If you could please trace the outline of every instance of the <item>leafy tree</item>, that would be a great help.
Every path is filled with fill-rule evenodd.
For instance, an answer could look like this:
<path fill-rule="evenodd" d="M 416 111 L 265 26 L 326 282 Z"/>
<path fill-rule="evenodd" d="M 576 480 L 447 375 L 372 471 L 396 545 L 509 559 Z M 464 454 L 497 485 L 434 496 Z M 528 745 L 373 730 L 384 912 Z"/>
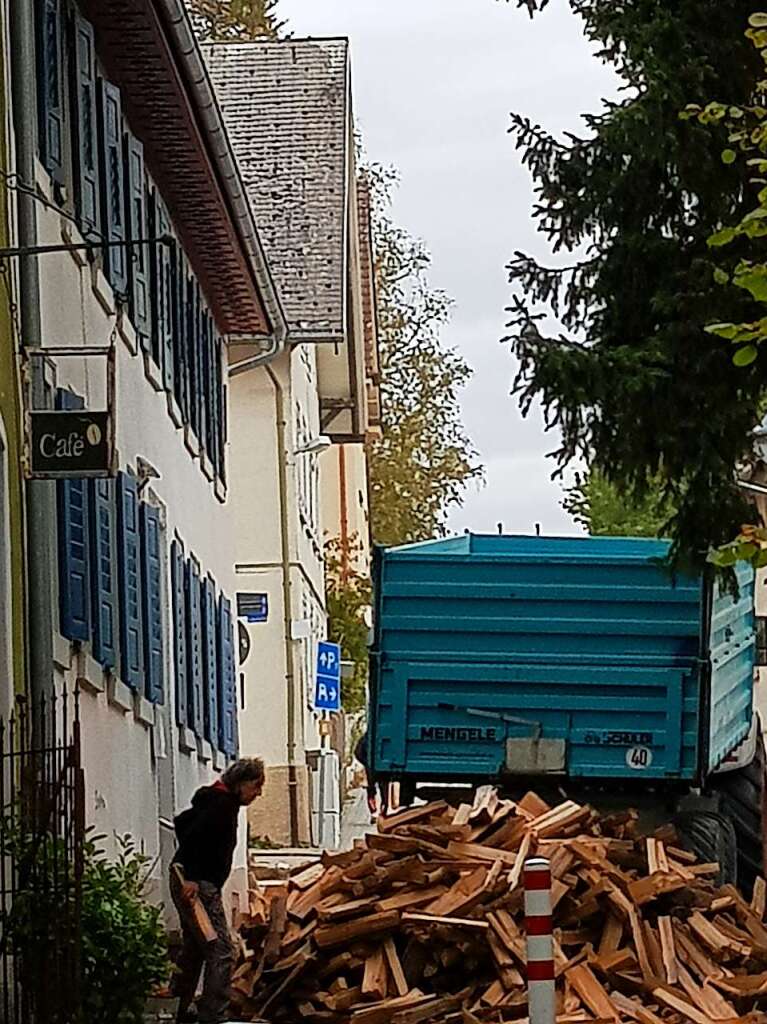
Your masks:
<path fill-rule="evenodd" d="M 279 20 L 276 11 L 280 0 L 186 0 L 198 35 L 202 41 L 253 40 L 264 38 L 277 38 L 287 22 Z"/>
<path fill-rule="evenodd" d="M 368 634 L 367 613 L 372 603 L 372 586 L 369 576 L 359 571 L 349 562 L 348 551 L 343 551 L 340 540 L 335 538 L 327 542 L 325 549 L 325 569 L 327 608 L 329 623 L 329 636 L 332 641 L 341 645 L 343 659 L 354 663 L 354 670 L 352 676 L 342 678 L 342 702 L 345 712 L 353 713 L 366 707 L 366 691 L 368 675 Z M 358 538 L 354 538 L 346 548 L 357 554 L 361 548 Z"/>
<path fill-rule="evenodd" d="M 761 76 L 748 104 L 736 105 L 714 100 L 705 106 L 691 105 L 682 116 L 685 120 L 693 118 L 702 126 L 723 126 L 727 133 L 727 145 L 721 155 L 722 162 L 728 166 L 740 161 L 751 168 L 753 191 L 757 194 L 752 206 L 737 224 L 725 226 L 708 239 L 709 247 L 727 252 L 736 240 L 747 240 L 747 256 L 719 267 L 715 272 L 715 278 L 722 287 L 735 287 L 745 291 L 758 303 L 760 316 L 747 322 L 724 322 L 707 325 L 708 333 L 731 343 L 733 365 L 750 368 L 759 358 L 760 348 L 767 338 L 767 262 L 762 258 L 763 240 L 767 235 L 767 125 L 767 13 L 759 12 L 751 15 L 746 36 L 753 44 L 761 60 Z M 742 527 L 735 540 L 712 551 L 709 559 L 721 567 L 733 566 L 737 561 L 749 561 L 757 568 L 767 567 L 767 530 L 762 526 L 753 524 Z"/>
<path fill-rule="evenodd" d="M 423 540 L 445 533 L 449 508 L 462 504 L 465 486 L 483 474 L 461 419 L 458 395 L 472 374 L 461 354 L 441 342 L 440 331 L 449 318 L 452 301 L 441 291 L 431 288 L 426 277 L 431 258 L 423 244 L 394 223 L 390 214 L 391 195 L 397 174 L 374 164 L 365 170 L 372 193 L 381 375 L 383 438 L 372 443 L 369 450 L 372 534 L 377 543 L 390 545 Z"/>
<path fill-rule="evenodd" d="M 761 68 L 742 36 L 742 24 L 758 5 L 748 0 L 681 0 L 673 5 L 650 0 L 570 0 L 571 9 L 582 17 L 586 36 L 626 82 L 623 98 L 586 117 L 584 134 L 558 140 L 519 114 L 513 117 L 512 132 L 535 181 L 537 200 L 533 213 L 555 252 L 583 252 L 568 269 L 550 269 L 519 252 L 509 268 L 515 292 L 512 325 L 520 369 L 515 386 L 524 412 L 540 400 L 550 426 L 562 432 L 557 458 L 559 470 L 579 455 L 627 494 L 641 493 L 648 479 L 657 479 L 675 510 L 670 526 L 675 560 L 701 564 L 709 547 L 730 539 L 749 507 L 735 480 L 734 467 L 747 450 L 764 386 L 765 355 L 739 370 L 720 340 L 704 330 L 707 323 L 751 321 L 756 313 L 754 299 L 741 288 L 719 286 L 720 272 L 707 239 L 723 225 L 739 221 L 748 211 L 748 169 L 721 160 L 727 134 L 678 117 L 680 109 L 716 96 L 728 106 L 752 94 Z M 561 336 L 544 338 L 539 331 L 545 316 L 558 318 Z M 731 257 L 734 266 L 744 257 L 743 239 L 733 241 Z"/>
<path fill-rule="evenodd" d="M 564 509 L 593 536 L 658 537 L 664 535 L 666 526 L 673 514 L 672 508 L 664 497 L 658 480 L 651 481 L 642 497 L 624 494 L 597 470 L 591 470 L 584 474 L 577 473 L 574 483 L 566 488 L 562 504 Z"/>

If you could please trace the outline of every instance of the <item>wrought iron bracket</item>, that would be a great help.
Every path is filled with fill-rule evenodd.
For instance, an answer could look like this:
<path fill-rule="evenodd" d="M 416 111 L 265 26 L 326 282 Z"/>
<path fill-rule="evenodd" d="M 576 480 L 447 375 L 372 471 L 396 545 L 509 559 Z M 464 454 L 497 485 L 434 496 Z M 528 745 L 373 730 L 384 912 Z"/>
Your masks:
<path fill-rule="evenodd" d="M 7 258 L 35 256 L 56 253 L 79 251 L 95 251 L 107 248 L 129 248 L 144 245 L 162 245 L 171 246 L 175 240 L 168 233 L 157 237 L 124 241 L 103 241 L 64 243 L 19 247 L 0 248 L 0 260 Z"/>

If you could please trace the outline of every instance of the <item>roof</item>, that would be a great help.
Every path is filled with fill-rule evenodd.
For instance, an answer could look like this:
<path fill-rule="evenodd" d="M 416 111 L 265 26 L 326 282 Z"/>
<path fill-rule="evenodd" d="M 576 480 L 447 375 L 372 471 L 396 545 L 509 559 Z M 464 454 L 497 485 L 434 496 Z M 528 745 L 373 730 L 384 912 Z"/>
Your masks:
<path fill-rule="evenodd" d="M 347 214 L 349 179 L 349 148 L 352 139 L 348 39 L 326 39 L 217 43 L 204 46 L 204 53 L 223 115 L 294 340 L 305 337 L 317 340 L 343 338 L 346 318 Z"/>
<path fill-rule="evenodd" d="M 108 75 L 121 89 L 124 108 L 131 126 L 144 145 L 146 164 L 169 209 L 171 218 L 222 334 L 284 337 L 284 319 L 226 134 L 182 0 L 80 0 L 95 29 L 99 58 L 105 63 Z"/>

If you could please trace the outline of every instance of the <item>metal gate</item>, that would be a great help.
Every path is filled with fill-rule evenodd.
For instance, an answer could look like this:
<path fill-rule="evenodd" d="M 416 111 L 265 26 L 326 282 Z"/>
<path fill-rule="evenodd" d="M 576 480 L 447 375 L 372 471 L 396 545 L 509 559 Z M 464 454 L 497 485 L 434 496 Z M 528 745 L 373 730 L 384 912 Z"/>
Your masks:
<path fill-rule="evenodd" d="M 85 829 L 83 772 L 81 762 L 78 694 L 64 692 L 33 704 L 20 698 L 8 720 L 0 720 L 0 1023 L 5 1024 L 74 1024 L 81 1019 L 81 894 Z"/>

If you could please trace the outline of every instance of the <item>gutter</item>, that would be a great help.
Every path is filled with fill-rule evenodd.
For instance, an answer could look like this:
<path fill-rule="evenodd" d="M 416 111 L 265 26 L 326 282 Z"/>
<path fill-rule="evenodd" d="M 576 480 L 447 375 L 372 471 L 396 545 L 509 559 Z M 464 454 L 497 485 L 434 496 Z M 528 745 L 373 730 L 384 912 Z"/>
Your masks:
<path fill-rule="evenodd" d="M 56 492 L 53 482 L 29 479 L 26 483 L 27 571 L 27 602 L 28 690 L 33 702 L 33 711 L 52 685 L 54 610 L 55 602 L 52 581 L 56 579 L 55 543 L 56 531 Z M 34 182 L 37 145 L 37 106 L 35 68 L 35 9 L 32 0 L 14 0 L 10 14 L 10 30 L 11 110 L 15 140 L 16 170 L 21 181 Z M 22 336 L 19 340 L 22 362 L 25 347 L 38 347 L 41 343 L 40 286 L 37 258 L 31 254 L 19 259 L 19 308 Z M 20 188 L 16 191 L 18 244 L 22 247 L 33 247 L 38 239 L 36 197 Z M 38 409 L 51 408 L 50 395 L 46 387 L 44 362 L 33 358 L 27 365 L 29 407 Z M 41 725 L 35 713 L 32 727 L 37 731 Z"/>
<path fill-rule="evenodd" d="M 272 360 L 283 351 L 287 343 L 288 325 L 258 232 L 253 214 L 211 82 L 183 0 L 153 0 L 164 14 L 170 36 L 194 99 L 215 166 L 246 252 L 272 328 L 269 337 L 228 335 L 229 343 L 256 344 L 264 349 L 251 365 L 261 365 Z"/>

